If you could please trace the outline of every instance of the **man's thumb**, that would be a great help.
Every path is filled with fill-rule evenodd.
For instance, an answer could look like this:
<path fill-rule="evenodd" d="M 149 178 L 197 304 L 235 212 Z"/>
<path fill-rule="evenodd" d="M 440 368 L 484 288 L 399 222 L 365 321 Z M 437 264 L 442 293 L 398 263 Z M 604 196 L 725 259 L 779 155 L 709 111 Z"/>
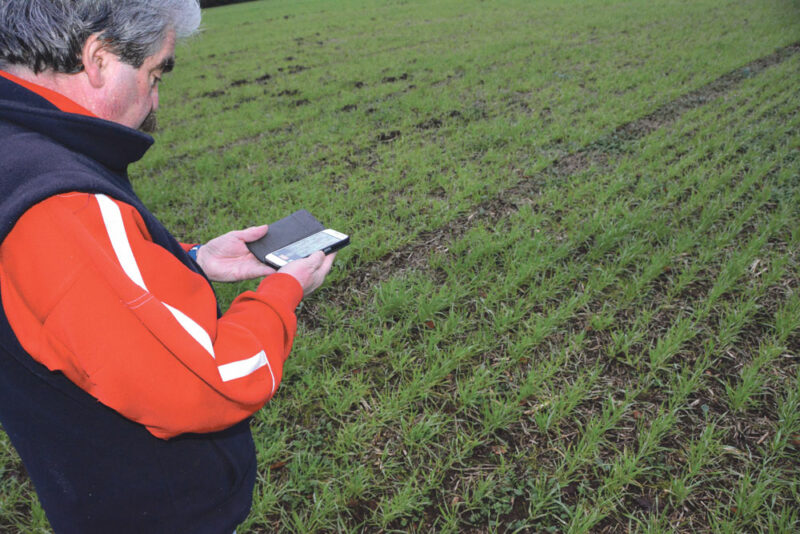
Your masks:
<path fill-rule="evenodd" d="M 249 242 L 257 240 L 266 235 L 268 229 L 268 225 L 262 225 L 260 226 L 255 226 L 244 229 L 238 232 L 240 238 L 246 242 Z"/>

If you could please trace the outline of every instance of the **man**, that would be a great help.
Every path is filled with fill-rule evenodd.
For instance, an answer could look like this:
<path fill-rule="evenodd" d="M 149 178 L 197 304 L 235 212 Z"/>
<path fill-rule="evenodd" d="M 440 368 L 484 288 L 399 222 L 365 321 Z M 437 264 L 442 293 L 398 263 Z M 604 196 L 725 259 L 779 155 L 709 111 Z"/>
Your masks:
<path fill-rule="evenodd" d="M 55 532 L 229 533 L 248 515 L 255 476 L 255 454 L 247 419 L 274 394 L 297 327 L 294 311 L 302 297 L 322 284 L 334 258 L 318 253 L 275 272 L 251 256 L 244 243 L 265 235 L 266 226 L 231 232 L 197 248 L 179 244 L 137 198 L 127 178 L 127 165 L 141 158 L 153 140 L 137 130 L 158 107 L 158 81 L 173 66 L 175 41 L 197 30 L 201 13 L 196 0 L 4 0 L 0 5 L 0 387 L 0 421 L 23 460 Z M 256 290 L 242 293 L 221 316 L 209 280 L 232 281 L 265 276 Z"/>

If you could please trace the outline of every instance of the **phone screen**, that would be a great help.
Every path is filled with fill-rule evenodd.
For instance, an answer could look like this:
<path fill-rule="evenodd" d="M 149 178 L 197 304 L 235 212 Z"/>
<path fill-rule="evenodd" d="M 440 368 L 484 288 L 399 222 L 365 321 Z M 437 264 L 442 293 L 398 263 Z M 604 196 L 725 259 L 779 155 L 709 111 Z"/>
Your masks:
<path fill-rule="evenodd" d="M 271 254 L 288 263 L 295 260 L 304 258 L 319 250 L 323 250 L 341 241 L 342 238 L 323 231 L 321 231 L 280 249 Z"/>

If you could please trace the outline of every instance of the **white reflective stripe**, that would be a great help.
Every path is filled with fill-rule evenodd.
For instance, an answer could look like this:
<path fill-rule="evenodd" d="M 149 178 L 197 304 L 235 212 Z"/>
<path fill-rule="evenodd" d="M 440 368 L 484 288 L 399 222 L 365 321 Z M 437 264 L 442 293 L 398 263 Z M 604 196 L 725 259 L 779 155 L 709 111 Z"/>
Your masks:
<path fill-rule="evenodd" d="M 162 302 L 173 315 L 185 330 L 215 359 L 215 355 L 212 340 L 206 331 L 197 323 L 179 310 L 167 304 Z"/>
<path fill-rule="evenodd" d="M 133 282 L 146 291 L 146 287 L 129 243 L 122 218 L 121 212 L 116 203 L 105 195 L 99 194 L 95 195 L 100 207 L 102 217 L 114 251 L 124 271 Z"/>
<path fill-rule="evenodd" d="M 273 394 L 275 389 L 275 378 L 269 362 L 263 349 L 257 354 L 247 359 L 234 362 L 218 366 L 221 378 L 225 382 L 240 378 L 246 377 L 261 368 L 267 366 L 271 376 L 273 384 Z"/>
<path fill-rule="evenodd" d="M 106 195 L 99 194 L 95 196 L 98 201 L 104 223 L 114 251 L 124 271 L 132 281 L 144 290 L 148 291 L 131 248 L 124 226 L 121 212 L 118 205 Z M 212 342 L 207 332 L 196 322 L 179 310 L 163 302 L 161 303 L 171 312 L 178 322 L 211 356 L 215 357 Z"/>

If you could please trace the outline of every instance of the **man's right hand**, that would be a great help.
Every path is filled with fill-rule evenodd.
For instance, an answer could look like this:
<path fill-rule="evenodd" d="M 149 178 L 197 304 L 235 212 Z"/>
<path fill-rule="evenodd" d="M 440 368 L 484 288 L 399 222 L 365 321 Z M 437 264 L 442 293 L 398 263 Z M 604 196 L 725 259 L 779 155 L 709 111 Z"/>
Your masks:
<path fill-rule="evenodd" d="M 320 287 L 331 268 L 336 255 L 336 253 L 325 255 L 321 250 L 305 258 L 293 261 L 280 268 L 278 272 L 289 274 L 296 278 L 303 288 L 304 296 L 307 296 Z"/>

